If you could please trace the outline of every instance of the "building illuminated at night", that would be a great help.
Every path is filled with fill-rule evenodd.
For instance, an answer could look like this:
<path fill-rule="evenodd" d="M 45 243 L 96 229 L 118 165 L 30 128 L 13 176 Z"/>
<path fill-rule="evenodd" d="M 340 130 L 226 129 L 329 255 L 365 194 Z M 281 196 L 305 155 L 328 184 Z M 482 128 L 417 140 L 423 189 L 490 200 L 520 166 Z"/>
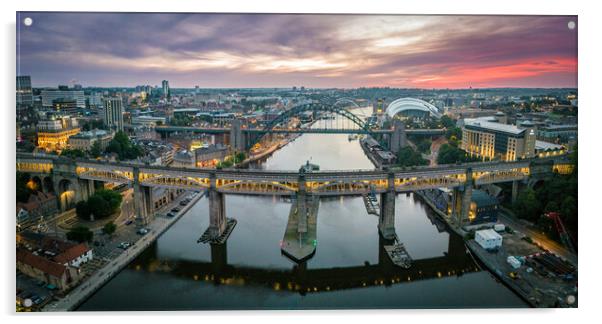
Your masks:
<path fill-rule="evenodd" d="M 486 117 L 485 118 L 465 119 L 462 131 L 462 141 L 461 148 L 467 152 L 472 156 L 483 158 L 483 160 L 491 160 L 514 161 L 519 159 L 530 158 L 535 155 L 535 147 L 536 135 L 534 129 L 523 123 L 521 127 L 501 123 Z"/>
<path fill-rule="evenodd" d="M 79 133 L 80 129 L 75 118 L 67 117 L 62 117 L 58 118 L 53 118 L 46 120 L 41 120 L 37 126 L 38 130 L 37 134 L 38 140 L 38 147 L 39 147 L 47 151 L 59 151 L 67 147 L 69 138 Z"/>

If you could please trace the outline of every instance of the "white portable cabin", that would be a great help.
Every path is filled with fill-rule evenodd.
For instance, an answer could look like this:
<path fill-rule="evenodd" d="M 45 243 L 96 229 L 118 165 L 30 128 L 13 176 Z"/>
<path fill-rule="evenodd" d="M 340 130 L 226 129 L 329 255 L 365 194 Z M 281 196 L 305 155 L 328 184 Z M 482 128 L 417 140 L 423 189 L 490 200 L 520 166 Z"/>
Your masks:
<path fill-rule="evenodd" d="M 502 243 L 502 236 L 495 231 L 491 229 L 484 230 L 480 230 L 475 232 L 475 240 L 479 245 L 485 249 L 493 249 L 501 247 Z"/>

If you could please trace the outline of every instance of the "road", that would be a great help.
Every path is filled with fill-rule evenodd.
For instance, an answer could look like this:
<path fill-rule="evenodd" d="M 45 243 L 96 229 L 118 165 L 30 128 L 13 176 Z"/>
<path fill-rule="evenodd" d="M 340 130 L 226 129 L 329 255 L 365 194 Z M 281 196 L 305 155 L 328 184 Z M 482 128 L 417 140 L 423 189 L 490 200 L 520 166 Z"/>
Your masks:
<path fill-rule="evenodd" d="M 179 211 L 175 217 L 167 217 L 161 214 L 172 207 L 178 206 L 180 201 L 189 194 L 181 195 L 167 207 L 158 212 L 156 217 L 147 227 L 149 233 L 143 236 L 134 236 L 131 247 L 120 252 L 93 269 L 92 273 L 66 296 L 51 303 L 45 306 L 43 311 L 65 311 L 72 310 L 84 300 L 96 291 L 100 287 L 128 264 L 151 244 L 193 206 L 193 205 L 205 195 L 199 193 L 194 196 L 193 200 Z M 126 232 L 130 229 L 135 229 L 134 225 L 125 226 Z M 98 253 L 95 247 L 94 254 Z M 115 248 L 113 245 L 108 248 Z"/>
<path fill-rule="evenodd" d="M 497 217 L 499 221 L 509 226 L 514 230 L 522 233 L 530 237 L 533 241 L 537 243 L 545 249 L 550 251 L 564 258 L 576 266 L 578 263 L 578 259 L 577 255 L 569 251 L 559 243 L 549 238 L 544 234 L 534 229 L 533 229 L 522 223 L 517 219 L 506 211 L 501 210 Z"/>
<path fill-rule="evenodd" d="M 430 149 L 431 154 L 427 157 L 430 162 L 429 166 L 437 166 L 437 162 L 438 152 L 440 148 L 440 146 L 446 143 L 447 143 L 447 139 L 445 137 L 441 136 L 432 142 Z"/>

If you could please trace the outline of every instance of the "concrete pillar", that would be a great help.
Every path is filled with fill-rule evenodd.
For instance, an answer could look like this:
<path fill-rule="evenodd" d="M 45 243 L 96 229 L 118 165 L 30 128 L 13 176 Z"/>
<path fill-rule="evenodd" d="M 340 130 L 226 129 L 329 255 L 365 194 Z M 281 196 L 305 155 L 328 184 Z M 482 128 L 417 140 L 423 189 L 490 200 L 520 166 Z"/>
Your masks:
<path fill-rule="evenodd" d="M 463 238 L 461 236 L 454 233 L 450 233 L 448 241 L 448 246 L 447 257 L 454 259 L 458 258 L 466 257 L 466 249 L 465 247 Z"/>
<path fill-rule="evenodd" d="M 396 195 L 394 183 L 394 174 L 390 173 L 388 176 L 388 187 L 386 192 L 381 194 L 380 205 L 380 214 L 378 227 L 381 234 L 385 239 L 393 239 L 395 236 L 395 199 Z"/>
<path fill-rule="evenodd" d="M 88 192 L 88 196 L 92 196 L 95 192 L 96 191 L 95 187 L 95 183 L 94 180 L 88 180 L 87 182 Z"/>
<path fill-rule="evenodd" d="M 390 138 L 390 151 L 396 154 L 404 147 L 407 146 L 407 138 L 405 129 L 405 125 L 400 119 L 395 119 L 393 126 L 393 132 Z"/>
<path fill-rule="evenodd" d="M 298 181 L 299 189 L 297 195 L 297 209 L 298 223 L 298 227 L 297 231 L 301 234 L 303 233 L 307 233 L 308 228 L 307 227 L 307 197 L 306 190 L 305 175 L 301 174 Z"/>
<path fill-rule="evenodd" d="M 210 244 L 211 248 L 211 259 L 212 267 L 214 272 L 219 272 L 223 270 L 227 265 L 227 241 L 223 244 Z"/>
<path fill-rule="evenodd" d="M 234 119 L 231 123 L 230 138 L 230 146 L 233 151 L 241 152 L 245 151 L 245 139 L 243 135 L 242 128 L 242 121 L 238 119 Z"/>
<path fill-rule="evenodd" d="M 452 192 L 451 203 L 451 208 L 450 215 L 452 219 L 456 219 L 457 218 L 457 214 L 458 208 L 457 209 L 459 191 L 458 188 L 454 187 Z"/>
<path fill-rule="evenodd" d="M 385 245 L 391 245 L 395 243 L 394 240 L 385 238 L 381 235 L 379 235 L 378 256 L 378 264 L 381 266 L 391 266 L 393 265 L 391 260 L 384 248 Z"/>
<path fill-rule="evenodd" d="M 511 201 L 513 205 L 516 201 L 518 196 L 519 188 L 519 182 L 518 180 L 514 180 L 513 182 L 512 180 L 512 190 Z"/>
<path fill-rule="evenodd" d="M 224 231 L 226 227 L 225 204 L 225 198 L 224 194 L 217 191 L 216 184 L 216 177 L 213 172 L 210 176 L 209 201 L 209 212 L 210 220 L 209 231 L 212 237 L 217 237 L 221 235 Z"/>
<path fill-rule="evenodd" d="M 134 196 L 133 200 L 135 213 L 136 221 L 138 225 L 146 225 L 148 222 L 148 218 L 150 213 L 150 209 L 148 207 L 148 200 L 150 200 L 150 188 L 145 187 L 140 184 L 139 179 L 139 168 L 135 167 L 133 170 L 133 174 L 134 180 L 133 184 Z"/>
<path fill-rule="evenodd" d="M 466 182 L 464 186 L 464 190 L 462 194 L 461 207 L 460 215 L 458 225 L 461 226 L 468 220 L 469 212 L 472 199 L 472 192 L 474 184 L 473 183 L 472 172 L 472 168 L 468 168 L 466 172 Z"/>
<path fill-rule="evenodd" d="M 145 208 L 146 217 L 145 220 L 145 225 L 152 221 L 152 219 L 154 215 L 154 203 L 152 197 L 152 187 L 144 186 L 142 186 L 142 191 L 144 196 Z"/>

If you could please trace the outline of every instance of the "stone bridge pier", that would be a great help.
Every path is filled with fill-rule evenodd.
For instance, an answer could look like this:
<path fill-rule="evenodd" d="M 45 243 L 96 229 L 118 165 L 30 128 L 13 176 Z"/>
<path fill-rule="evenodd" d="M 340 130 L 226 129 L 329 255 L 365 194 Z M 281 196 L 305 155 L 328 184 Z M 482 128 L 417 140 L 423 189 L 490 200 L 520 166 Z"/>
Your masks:
<path fill-rule="evenodd" d="M 380 201 L 380 214 L 378 227 L 381 234 L 385 239 L 395 239 L 395 200 L 396 196 L 395 185 L 395 179 L 393 173 L 389 173 L 387 182 L 388 186 L 387 191 L 381 194 Z"/>
<path fill-rule="evenodd" d="M 136 220 L 138 225 L 147 225 L 153 215 L 152 188 L 147 186 L 143 186 L 139 181 L 139 168 L 135 167 L 133 170 L 133 174 L 134 178 L 133 185 L 134 192 L 133 201 Z"/>
<path fill-rule="evenodd" d="M 216 238 L 223 234 L 226 227 L 225 195 L 217 191 L 216 182 L 216 177 L 215 173 L 211 173 L 210 178 L 210 187 L 208 191 L 209 203 L 209 214 L 210 222 L 208 231 L 211 237 Z"/>
<path fill-rule="evenodd" d="M 472 175 L 472 169 L 468 168 L 466 172 L 466 179 L 465 184 L 461 187 L 455 187 L 453 190 L 451 206 L 451 217 L 455 220 L 458 227 L 461 227 L 465 221 L 469 219 L 469 215 L 472 197 L 472 193 L 474 186 L 474 181 Z"/>

